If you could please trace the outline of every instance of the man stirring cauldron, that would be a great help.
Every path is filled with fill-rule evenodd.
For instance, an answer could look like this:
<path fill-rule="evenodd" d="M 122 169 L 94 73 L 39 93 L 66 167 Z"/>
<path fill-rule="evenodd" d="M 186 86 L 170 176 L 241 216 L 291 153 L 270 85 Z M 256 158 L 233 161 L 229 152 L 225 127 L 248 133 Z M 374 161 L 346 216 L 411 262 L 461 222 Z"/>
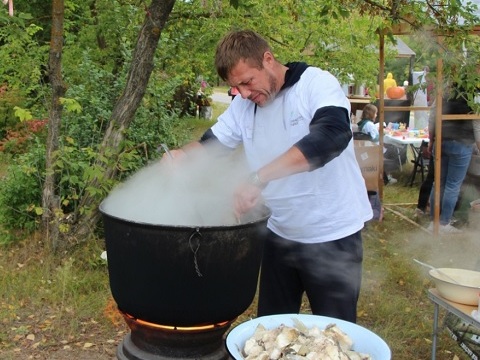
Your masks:
<path fill-rule="evenodd" d="M 269 219 L 261 271 L 258 316 L 300 312 L 303 292 L 307 294 L 313 314 L 333 317 L 356 322 L 356 310 L 361 282 L 363 251 L 361 232 L 365 222 L 372 218 L 372 212 L 363 178 L 355 157 L 349 118 L 350 104 L 336 78 L 326 71 L 296 61 L 283 65 L 276 60 L 267 42 L 253 31 L 236 31 L 225 36 L 217 46 L 215 64 L 219 76 L 239 92 L 227 110 L 218 118 L 218 122 L 205 132 L 199 141 L 188 144 L 164 157 L 163 162 L 179 160 L 208 143 L 218 143 L 230 149 L 243 145 L 248 164 L 253 172 L 246 182 L 235 191 L 235 211 L 239 216 L 251 210 L 262 197 L 272 213 Z"/>

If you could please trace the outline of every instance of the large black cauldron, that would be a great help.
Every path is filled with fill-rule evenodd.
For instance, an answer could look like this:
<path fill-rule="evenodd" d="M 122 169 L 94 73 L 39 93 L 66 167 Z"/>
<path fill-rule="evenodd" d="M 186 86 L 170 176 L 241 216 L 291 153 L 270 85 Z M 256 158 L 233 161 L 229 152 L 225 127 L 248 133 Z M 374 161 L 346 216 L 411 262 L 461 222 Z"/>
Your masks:
<path fill-rule="evenodd" d="M 100 209 L 103 216 L 111 291 L 119 309 L 135 318 L 161 325 L 181 327 L 191 327 L 219 323 L 234 319 L 245 311 L 250 305 L 254 298 L 263 250 L 264 238 L 269 211 L 265 208 L 251 219 L 240 224 L 228 226 L 200 227 L 168 226 L 133 222 L 106 214 L 101 204 Z"/>

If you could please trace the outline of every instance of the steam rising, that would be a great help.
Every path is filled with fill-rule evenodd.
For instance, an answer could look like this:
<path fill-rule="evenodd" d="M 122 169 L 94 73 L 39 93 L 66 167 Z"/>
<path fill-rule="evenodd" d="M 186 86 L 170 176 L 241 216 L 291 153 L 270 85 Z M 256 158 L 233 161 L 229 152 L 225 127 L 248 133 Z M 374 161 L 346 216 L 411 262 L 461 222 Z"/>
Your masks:
<path fill-rule="evenodd" d="M 235 189 L 246 177 L 248 172 L 244 159 L 237 153 L 226 155 L 212 154 L 212 148 L 207 154 L 196 154 L 180 164 L 165 164 L 157 161 L 141 169 L 126 181 L 113 189 L 102 205 L 102 211 L 112 216 L 131 221 L 159 225 L 190 226 L 208 226 L 231 225 L 237 223 L 233 210 L 233 194 Z"/>

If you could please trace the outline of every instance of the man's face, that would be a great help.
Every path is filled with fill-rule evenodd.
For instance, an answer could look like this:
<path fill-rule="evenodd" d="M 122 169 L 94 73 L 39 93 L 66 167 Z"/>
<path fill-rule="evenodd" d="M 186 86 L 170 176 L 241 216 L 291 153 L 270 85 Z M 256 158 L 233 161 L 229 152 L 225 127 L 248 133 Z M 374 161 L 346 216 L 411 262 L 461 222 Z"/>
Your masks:
<path fill-rule="evenodd" d="M 274 59 L 272 58 L 267 51 L 264 56 L 263 64 L 263 68 L 259 69 L 251 65 L 248 61 L 240 60 L 233 68 L 230 72 L 228 80 L 229 84 L 237 88 L 242 98 L 250 100 L 260 106 L 264 106 L 274 99 L 278 92 L 277 87 L 278 82 L 272 69 Z"/>

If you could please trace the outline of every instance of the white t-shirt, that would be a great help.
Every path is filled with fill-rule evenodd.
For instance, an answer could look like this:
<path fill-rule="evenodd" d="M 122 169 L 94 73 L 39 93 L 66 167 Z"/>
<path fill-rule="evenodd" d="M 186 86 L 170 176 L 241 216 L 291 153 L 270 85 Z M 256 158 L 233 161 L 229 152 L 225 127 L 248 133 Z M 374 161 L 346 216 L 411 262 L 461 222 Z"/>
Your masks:
<path fill-rule="evenodd" d="M 352 140 L 342 153 L 324 166 L 313 171 L 300 173 L 272 181 L 268 185 L 263 191 L 263 196 L 272 213 L 267 226 L 280 237 L 304 243 L 314 243 L 336 240 L 350 235 L 362 229 L 365 222 L 372 218 L 372 210 L 368 199 L 365 183 L 356 160 Z M 211 130 L 223 145 L 233 148 L 243 144 L 248 164 L 252 170 L 256 170 L 267 164 L 285 152 L 309 132 L 309 125 L 317 109 L 326 106 L 342 106 L 350 112 L 350 104 L 336 79 L 329 73 L 313 67 L 308 67 L 298 82 L 280 92 L 272 102 L 255 110 L 255 103 L 237 96 L 225 113 L 220 116 Z"/>
<path fill-rule="evenodd" d="M 370 136 L 372 140 L 373 141 L 378 144 L 379 142 L 379 132 L 378 127 L 372 122 L 374 121 L 367 121 L 363 127 L 362 128 L 361 132 Z"/>

